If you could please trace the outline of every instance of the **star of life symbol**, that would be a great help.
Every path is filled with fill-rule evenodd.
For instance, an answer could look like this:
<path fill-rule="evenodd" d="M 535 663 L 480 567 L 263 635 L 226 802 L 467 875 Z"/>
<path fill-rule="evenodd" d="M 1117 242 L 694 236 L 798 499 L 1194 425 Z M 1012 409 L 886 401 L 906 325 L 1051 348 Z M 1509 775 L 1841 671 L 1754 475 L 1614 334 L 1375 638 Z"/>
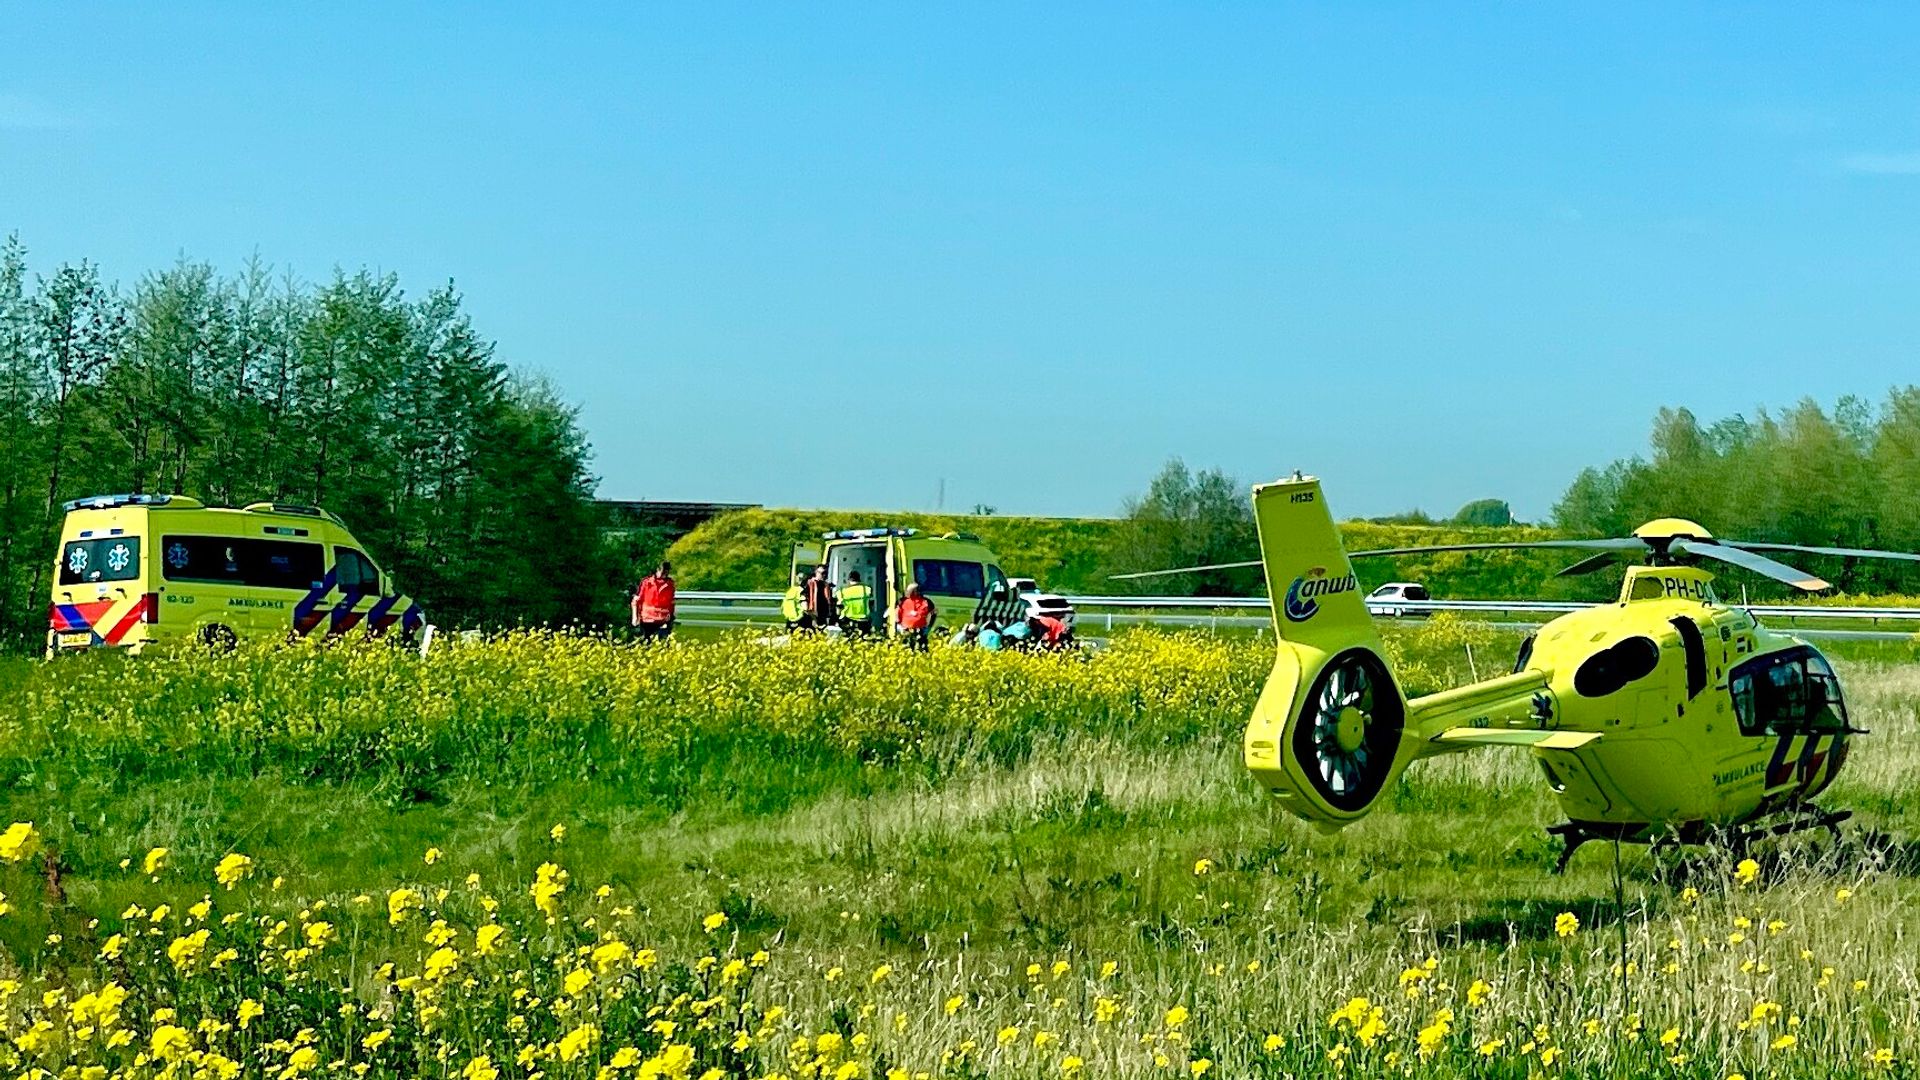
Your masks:
<path fill-rule="evenodd" d="M 166 554 L 166 559 L 169 565 L 176 570 L 184 568 L 190 560 L 190 553 L 184 544 L 177 541 L 168 547 Z"/>
<path fill-rule="evenodd" d="M 88 550 L 84 547 L 76 547 L 68 553 L 68 567 L 75 574 L 83 573 L 88 567 L 89 561 Z"/>
<path fill-rule="evenodd" d="M 119 543 L 109 550 L 107 557 L 107 566 L 110 571 L 117 574 L 125 571 L 129 566 L 131 559 L 131 549 L 124 543 Z"/>

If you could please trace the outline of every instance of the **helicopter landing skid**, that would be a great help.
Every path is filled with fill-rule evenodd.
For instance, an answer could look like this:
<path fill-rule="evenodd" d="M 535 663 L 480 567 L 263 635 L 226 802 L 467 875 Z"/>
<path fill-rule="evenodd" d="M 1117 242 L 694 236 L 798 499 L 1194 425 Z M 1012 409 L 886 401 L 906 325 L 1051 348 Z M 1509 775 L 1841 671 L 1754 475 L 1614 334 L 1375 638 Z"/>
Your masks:
<path fill-rule="evenodd" d="M 1837 844 L 1841 838 L 1839 825 L 1852 817 L 1851 810 L 1824 811 L 1811 808 L 1777 822 L 1736 831 L 1732 836 L 1732 846 L 1742 852 L 1752 843 L 1771 837 L 1777 837 L 1824 828 Z"/>
<path fill-rule="evenodd" d="M 1710 842 L 1710 836 L 1696 831 L 1664 832 L 1650 838 L 1648 825 L 1612 825 L 1589 822 L 1570 821 L 1548 827 L 1547 833 L 1560 838 L 1564 845 L 1554 868 L 1556 874 L 1563 873 L 1576 851 L 1589 840 L 1608 840 L 1650 844 L 1657 850 L 1662 846 Z M 1837 843 L 1840 839 L 1839 826 L 1853 816 L 1850 810 L 1824 811 L 1810 808 L 1778 821 L 1719 834 L 1734 851 L 1743 852 L 1752 844 L 1765 839 L 1824 828 Z"/>
<path fill-rule="evenodd" d="M 1554 868 L 1554 874 L 1562 874 L 1576 851 L 1589 840 L 1604 840 L 1634 842 L 1643 842 L 1647 827 L 1640 825 L 1611 825 L 1589 822 L 1570 821 L 1548 827 L 1546 831 L 1551 835 L 1559 837 L 1564 845 Z"/>

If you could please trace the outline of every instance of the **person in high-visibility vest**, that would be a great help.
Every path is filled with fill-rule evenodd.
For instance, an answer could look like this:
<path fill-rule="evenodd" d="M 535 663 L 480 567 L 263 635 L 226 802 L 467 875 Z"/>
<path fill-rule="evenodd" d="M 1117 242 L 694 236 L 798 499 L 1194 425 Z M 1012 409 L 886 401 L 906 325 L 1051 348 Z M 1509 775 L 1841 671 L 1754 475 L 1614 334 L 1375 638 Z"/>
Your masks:
<path fill-rule="evenodd" d="M 632 598 L 632 620 L 638 639 L 643 642 L 664 641 L 671 632 L 675 615 L 675 589 L 670 563 L 663 561 L 655 572 L 641 581 Z"/>
<path fill-rule="evenodd" d="M 807 615 L 801 578 L 797 573 L 782 598 L 780 610 L 789 632 L 806 629 Z"/>
<path fill-rule="evenodd" d="M 870 629 L 872 590 L 864 584 L 858 571 L 851 571 L 848 576 L 848 581 L 839 592 L 840 615 L 843 632 L 850 636 L 859 637 L 865 636 Z"/>
<path fill-rule="evenodd" d="M 895 630 L 909 648 L 924 651 L 927 647 L 929 633 L 937 615 L 937 609 L 931 600 L 923 595 L 917 582 L 908 585 L 906 593 L 895 609 Z"/>

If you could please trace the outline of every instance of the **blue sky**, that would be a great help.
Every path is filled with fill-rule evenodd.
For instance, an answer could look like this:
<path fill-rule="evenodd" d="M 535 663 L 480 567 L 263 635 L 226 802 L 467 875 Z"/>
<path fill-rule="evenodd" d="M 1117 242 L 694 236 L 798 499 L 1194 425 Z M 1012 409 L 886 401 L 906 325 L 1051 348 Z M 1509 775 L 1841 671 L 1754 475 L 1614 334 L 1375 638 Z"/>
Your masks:
<path fill-rule="evenodd" d="M 1301 468 L 1325 477 L 1337 513 L 1373 514 L 1504 496 L 1523 517 L 1544 516 L 1577 468 L 1640 450 L 1656 407 L 1684 403 L 1707 417 L 1913 382 L 1920 307 L 1920 8 L 1812 5 L 1004 6 L 1000 7 L 186 5 L 10 5 L 0 78 L 0 231 L 19 231 L 40 270 L 84 256 L 126 282 L 183 254 L 234 269 L 252 252 L 311 279 L 363 265 L 396 272 L 414 293 L 452 279 L 505 360 L 548 373 L 583 409 L 605 495 L 883 508 L 989 503 L 1006 512 L 1109 514 L 1171 454 L 1254 481 Z"/>

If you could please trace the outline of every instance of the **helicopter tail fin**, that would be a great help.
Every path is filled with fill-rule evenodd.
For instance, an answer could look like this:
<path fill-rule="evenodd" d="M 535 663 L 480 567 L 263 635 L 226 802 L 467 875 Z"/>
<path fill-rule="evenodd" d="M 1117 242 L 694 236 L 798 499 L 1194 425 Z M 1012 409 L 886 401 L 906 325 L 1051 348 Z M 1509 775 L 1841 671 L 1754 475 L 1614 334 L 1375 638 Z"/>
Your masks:
<path fill-rule="evenodd" d="M 1390 783 L 1417 757 L 1434 751 L 1421 734 L 1408 728 L 1409 704 L 1386 657 L 1317 479 L 1297 476 L 1255 488 L 1253 502 L 1278 647 L 1276 661 L 1246 730 L 1243 749 L 1247 768 L 1295 814 L 1331 829 L 1363 817 Z"/>

